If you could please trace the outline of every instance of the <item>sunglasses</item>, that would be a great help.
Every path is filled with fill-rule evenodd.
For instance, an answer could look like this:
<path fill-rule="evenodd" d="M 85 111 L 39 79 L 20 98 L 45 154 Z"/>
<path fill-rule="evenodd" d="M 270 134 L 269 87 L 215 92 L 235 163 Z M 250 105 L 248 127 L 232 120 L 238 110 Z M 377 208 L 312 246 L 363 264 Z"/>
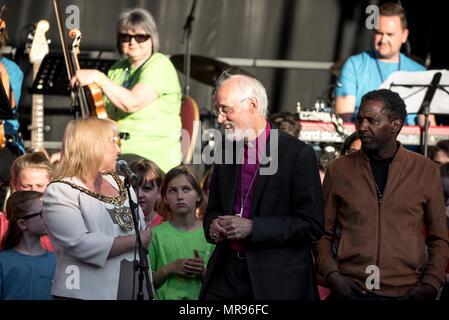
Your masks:
<path fill-rule="evenodd" d="M 43 211 L 41 210 L 40 212 L 36 213 L 23 217 L 19 218 L 22 219 L 26 220 L 38 215 L 42 215 Z"/>
<path fill-rule="evenodd" d="M 151 38 L 151 35 L 147 34 L 138 34 L 132 35 L 123 33 L 119 33 L 118 35 L 119 41 L 123 43 L 130 42 L 133 37 L 137 43 L 142 43 L 146 41 L 150 38 Z"/>

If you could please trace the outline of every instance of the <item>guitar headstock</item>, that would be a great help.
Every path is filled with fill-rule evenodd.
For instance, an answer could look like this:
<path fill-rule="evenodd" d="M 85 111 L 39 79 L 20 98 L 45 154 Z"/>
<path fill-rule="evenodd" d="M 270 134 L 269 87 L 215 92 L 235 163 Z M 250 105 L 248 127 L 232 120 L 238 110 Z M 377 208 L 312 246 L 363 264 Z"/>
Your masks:
<path fill-rule="evenodd" d="M 47 40 L 45 34 L 49 29 L 49 22 L 45 20 L 40 20 L 36 25 L 34 35 L 31 36 L 32 40 L 31 47 L 29 51 L 29 57 L 31 64 L 43 60 L 45 56 L 49 52 L 49 48 Z"/>

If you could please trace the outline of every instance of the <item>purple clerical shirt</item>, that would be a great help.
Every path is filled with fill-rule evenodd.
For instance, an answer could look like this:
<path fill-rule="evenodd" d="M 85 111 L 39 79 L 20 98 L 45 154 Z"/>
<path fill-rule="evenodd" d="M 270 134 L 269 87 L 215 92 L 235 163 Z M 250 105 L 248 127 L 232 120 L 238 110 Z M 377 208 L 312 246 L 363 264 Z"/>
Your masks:
<path fill-rule="evenodd" d="M 240 215 L 244 218 L 248 218 L 249 216 L 258 174 L 259 164 L 260 166 L 260 160 L 265 150 L 267 140 L 269 136 L 271 128 L 270 124 L 267 120 L 267 124 L 264 131 L 254 140 L 244 145 L 244 161 L 241 167 L 240 174 L 238 174 L 234 206 L 234 215 Z M 230 243 L 230 248 L 237 250 L 244 250 L 244 244 L 242 240 L 232 240 Z M 243 210 L 242 209 L 242 202 L 244 203 Z"/>

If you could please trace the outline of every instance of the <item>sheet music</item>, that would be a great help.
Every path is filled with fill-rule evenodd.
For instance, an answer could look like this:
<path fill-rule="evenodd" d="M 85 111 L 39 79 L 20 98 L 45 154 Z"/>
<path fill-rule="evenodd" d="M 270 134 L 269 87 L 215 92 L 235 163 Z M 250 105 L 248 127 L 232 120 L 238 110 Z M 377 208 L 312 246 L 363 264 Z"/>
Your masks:
<path fill-rule="evenodd" d="M 398 93 L 404 100 L 407 107 L 407 113 L 417 113 L 421 106 L 428 87 L 424 85 L 430 85 L 435 73 L 440 72 L 442 73 L 441 81 L 430 104 L 430 113 L 435 114 L 449 114 L 449 70 L 441 69 L 439 70 L 417 71 L 414 72 L 402 71 L 393 72 L 383 84 L 378 89 L 382 89 L 386 88 Z"/>

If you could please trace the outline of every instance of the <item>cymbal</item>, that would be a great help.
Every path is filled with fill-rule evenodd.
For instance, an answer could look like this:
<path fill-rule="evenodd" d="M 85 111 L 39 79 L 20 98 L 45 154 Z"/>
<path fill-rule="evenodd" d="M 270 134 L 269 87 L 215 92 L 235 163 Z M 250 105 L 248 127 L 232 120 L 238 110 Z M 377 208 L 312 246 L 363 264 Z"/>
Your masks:
<path fill-rule="evenodd" d="M 215 86 L 216 82 L 222 73 L 226 71 L 231 74 L 241 74 L 250 75 L 249 73 L 235 66 L 231 66 L 225 63 L 208 57 L 196 55 L 191 55 L 191 62 L 190 77 L 203 83 L 207 85 Z M 184 59 L 185 55 L 181 54 L 176 55 L 172 55 L 170 59 L 174 65 L 177 70 L 184 73 Z"/>

